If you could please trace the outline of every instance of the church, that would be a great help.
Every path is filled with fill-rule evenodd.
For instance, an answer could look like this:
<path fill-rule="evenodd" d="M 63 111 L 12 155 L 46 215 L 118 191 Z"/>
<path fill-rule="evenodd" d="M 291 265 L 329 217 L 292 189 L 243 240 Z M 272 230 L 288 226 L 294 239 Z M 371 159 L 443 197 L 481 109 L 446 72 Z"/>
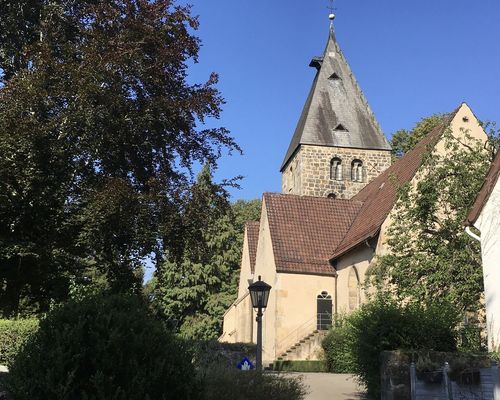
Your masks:
<path fill-rule="evenodd" d="M 260 278 L 272 286 L 263 321 L 263 361 L 270 362 L 277 360 L 313 360 L 321 357 L 321 341 L 334 316 L 354 311 L 367 298 L 362 287 L 368 270 L 374 266 L 378 256 L 388 251 L 385 241 L 399 186 L 416 181 L 424 155 L 429 151 L 447 151 L 440 142 L 445 130 L 463 138 L 465 134 L 485 142 L 486 135 L 471 109 L 464 102 L 443 122 L 400 159 L 391 164 L 391 146 L 384 135 L 337 42 L 332 22 L 323 56 L 312 59 L 309 65 L 317 71 L 308 96 L 281 166 L 282 193 L 263 193 L 260 222 L 251 221 L 246 224 L 237 298 L 224 315 L 223 332 L 219 340 L 225 342 L 256 342 L 255 314 L 250 301 L 248 285 Z"/>

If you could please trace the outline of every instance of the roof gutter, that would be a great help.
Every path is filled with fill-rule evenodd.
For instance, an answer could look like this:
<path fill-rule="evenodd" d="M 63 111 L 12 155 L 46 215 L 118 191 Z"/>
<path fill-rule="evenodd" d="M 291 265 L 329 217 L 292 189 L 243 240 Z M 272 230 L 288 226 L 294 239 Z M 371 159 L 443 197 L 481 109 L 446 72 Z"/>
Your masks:
<path fill-rule="evenodd" d="M 480 236 L 477 235 L 471 231 L 470 226 L 467 226 L 465 229 L 465 231 L 469 236 L 478 241 L 482 241 L 481 240 Z"/>

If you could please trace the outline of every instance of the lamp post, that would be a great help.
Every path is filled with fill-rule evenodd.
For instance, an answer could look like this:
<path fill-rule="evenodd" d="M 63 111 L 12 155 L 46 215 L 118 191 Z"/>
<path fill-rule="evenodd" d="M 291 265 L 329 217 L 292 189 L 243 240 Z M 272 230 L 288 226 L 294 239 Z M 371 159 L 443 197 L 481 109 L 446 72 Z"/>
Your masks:
<path fill-rule="evenodd" d="M 257 325 L 257 338 L 256 361 L 256 369 L 261 372 L 262 368 L 262 321 L 263 311 L 267 306 L 271 286 L 261 280 L 261 276 L 259 276 L 257 281 L 253 283 L 248 287 L 250 294 L 253 308 L 257 310 L 257 315 L 256 319 Z"/>

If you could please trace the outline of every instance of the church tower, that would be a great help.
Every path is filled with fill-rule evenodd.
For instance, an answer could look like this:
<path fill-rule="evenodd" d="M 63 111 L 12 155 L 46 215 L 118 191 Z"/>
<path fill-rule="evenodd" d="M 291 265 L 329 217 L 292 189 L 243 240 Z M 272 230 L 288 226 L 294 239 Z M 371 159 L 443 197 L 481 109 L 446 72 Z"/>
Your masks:
<path fill-rule="evenodd" d="M 336 41 L 333 26 L 333 13 L 330 17 L 332 22 L 326 48 L 322 57 L 314 57 L 309 66 L 316 68 L 317 72 L 295 131 L 280 170 L 282 174 L 282 192 L 286 194 L 344 198 L 351 198 L 369 182 L 391 165 L 391 148 L 372 112 Z"/>

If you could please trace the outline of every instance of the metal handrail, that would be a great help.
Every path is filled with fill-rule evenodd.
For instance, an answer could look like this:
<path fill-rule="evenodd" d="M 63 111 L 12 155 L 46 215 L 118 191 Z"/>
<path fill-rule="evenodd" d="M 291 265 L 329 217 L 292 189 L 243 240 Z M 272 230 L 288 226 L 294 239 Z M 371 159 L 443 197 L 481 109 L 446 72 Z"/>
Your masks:
<path fill-rule="evenodd" d="M 287 350 L 313 332 L 318 329 L 318 320 L 320 326 L 331 326 L 332 322 L 332 315 L 327 313 L 317 313 L 315 316 L 301 324 L 284 338 L 282 339 L 276 347 L 276 352 L 277 356 L 281 356 Z M 330 323 L 322 324 L 322 319 L 324 318 L 324 314 L 328 314 L 328 318 L 326 322 Z"/>

